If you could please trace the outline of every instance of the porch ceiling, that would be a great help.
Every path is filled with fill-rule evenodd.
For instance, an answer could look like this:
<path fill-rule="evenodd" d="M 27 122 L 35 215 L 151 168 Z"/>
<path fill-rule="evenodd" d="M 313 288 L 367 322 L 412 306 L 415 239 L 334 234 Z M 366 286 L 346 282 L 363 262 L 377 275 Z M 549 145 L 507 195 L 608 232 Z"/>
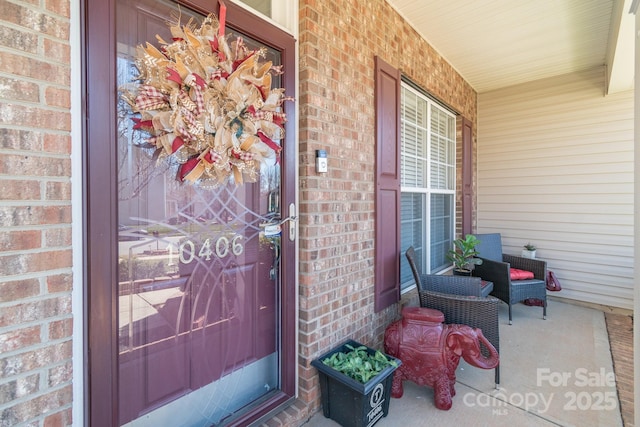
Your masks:
<path fill-rule="evenodd" d="M 606 65 L 606 86 L 608 93 L 626 90 L 633 88 L 634 24 L 633 15 L 629 14 L 632 0 L 547 0 L 525 1 L 500 0 L 387 0 L 479 93 L 512 85 Z"/>

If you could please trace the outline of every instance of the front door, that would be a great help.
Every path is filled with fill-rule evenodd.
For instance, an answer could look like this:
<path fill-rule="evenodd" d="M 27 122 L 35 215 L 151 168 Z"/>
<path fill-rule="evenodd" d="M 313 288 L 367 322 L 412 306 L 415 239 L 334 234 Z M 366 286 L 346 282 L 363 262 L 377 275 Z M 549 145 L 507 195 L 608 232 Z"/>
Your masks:
<path fill-rule="evenodd" d="M 115 39 L 114 45 L 97 34 L 105 19 L 95 2 L 87 2 L 88 18 L 86 83 L 88 90 L 87 160 L 88 254 L 90 413 L 91 424 L 145 426 L 170 425 L 193 426 L 247 424 L 293 398 L 295 390 L 295 205 L 293 108 L 285 108 L 288 118 L 281 156 L 261 163 L 255 182 L 237 183 L 234 177 L 220 185 L 200 181 L 193 183 L 177 180 L 179 165 L 157 158 L 155 150 L 145 145 L 146 134 L 134 128 L 136 116 L 120 95 L 135 80 L 137 47 L 148 42 L 158 46 L 156 35 L 167 41 L 173 38 L 167 23 L 200 25 L 213 2 L 175 2 L 168 0 L 116 0 L 108 2 L 116 10 L 109 28 Z M 285 74 L 273 79 L 272 87 L 284 87 L 288 96 L 293 96 L 293 40 L 240 8 L 227 4 L 227 31 L 230 40 L 241 36 L 248 49 L 266 47 L 266 59 L 285 66 Z M 92 79 L 91 73 L 106 62 L 116 71 L 108 83 Z M 93 98 L 117 88 L 116 100 Z M 95 49 L 114 46 L 110 55 L 94 55 Z M 97 118 L 96 108 L 106 114 Z"/>

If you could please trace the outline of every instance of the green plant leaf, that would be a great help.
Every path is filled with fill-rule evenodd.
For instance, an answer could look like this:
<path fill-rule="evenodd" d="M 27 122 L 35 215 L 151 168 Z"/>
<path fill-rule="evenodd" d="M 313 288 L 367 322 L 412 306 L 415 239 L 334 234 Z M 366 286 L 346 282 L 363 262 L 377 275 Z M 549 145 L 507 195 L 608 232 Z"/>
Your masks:
<path fill-rule="evenodd" d="M 396 361 L 388 358 L 385 354 L 378 350 L 374 354 L 370 355 L 367 350 L 367 346 L 360 346 L 356 348 L 348 344 L 345 346 L 349 351 L 335 353 L 328 357 L 322 360 L 322 363 L 348 376 L 353 379 L 362 383 L 367 382 L 389 366 L 397 367 Z"/>
<path fill-rule="evenodd" d="M 476 258 L 479 253 L 475 248 L 479 241 L 474 235 L 468 234 L 463 238 L 454 239 L 454 248 L 448 251 L 447 256 L 448 260 L 454 264 L 455 269 L 464 270 L 469 269 L 471 265 L 478 265 L 482 264 L 482 259 Z"/>

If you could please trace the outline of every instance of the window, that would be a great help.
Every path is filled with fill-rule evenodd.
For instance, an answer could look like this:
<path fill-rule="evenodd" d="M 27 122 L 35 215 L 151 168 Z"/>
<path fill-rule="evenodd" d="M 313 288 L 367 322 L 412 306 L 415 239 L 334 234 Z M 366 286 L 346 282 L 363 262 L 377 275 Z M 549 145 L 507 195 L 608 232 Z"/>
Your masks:
<path fill-rule="evenodd" d="M 271 0 L 241 0 L 241 2 L 246 4 L 256 10 L 264 14 L 265 16 L 272 17 L 272 9 Z"/>
<path fill-rule="evenodd" d="M 414 246 L 418 264 L 421 271 L 433 273 L 447 268 L 450 264 L 446 257 L 447 251 L 451 248 L 455 232 L 455 155 L 456 119 L 454 115 L 409 85 L 402 83 L 401 95 L 401 245 L 403 253 L 409 246 Z M 412 286 L 414 282 L 412 273 L 406 259 L 402 256 L 401 265 L 401 284 L 403 290 Z"/>
<path fill-rule="evenodd" d="M 272 20 L 274 22 L 287 29 L 289 33 L 294 34 L 297 32 L 297 7 L 292 6 L 293 2 L 290 0 L 240 0 L 240 2 L 252 10 L 257 12 Z"/>

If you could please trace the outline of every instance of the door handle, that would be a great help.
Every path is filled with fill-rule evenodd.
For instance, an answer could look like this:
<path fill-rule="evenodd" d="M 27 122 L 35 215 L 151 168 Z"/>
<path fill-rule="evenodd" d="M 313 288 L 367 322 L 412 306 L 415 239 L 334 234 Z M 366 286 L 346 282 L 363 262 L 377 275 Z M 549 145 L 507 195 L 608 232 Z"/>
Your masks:
<path fill-rule="evenodd" d="M 296 225 L 295 223 L 297 219 L 296 212 L 296 207 L 294 203 L 290 203 L 289 208 L 289 217 L 284 220 L 285 221 L 289 221 L 289 237 L 290 241 L 295 241 L 296 235 Z"/>
<path fill-rule="evenodd" d="M 269 222 L 261 223 L 259 227 L 265 228 L 265 231 L 269 229 L 268 234 L 273 235 L 280 234 L 280 227 L 289 221 L 289 238 L 291 241 L 295 241 L 296 235 L 296 225 L 295 223 L 297 219 L 296 212 L 296 207 L 294 202 L 289 205 L 289 216 L 276 222 Z"/>

